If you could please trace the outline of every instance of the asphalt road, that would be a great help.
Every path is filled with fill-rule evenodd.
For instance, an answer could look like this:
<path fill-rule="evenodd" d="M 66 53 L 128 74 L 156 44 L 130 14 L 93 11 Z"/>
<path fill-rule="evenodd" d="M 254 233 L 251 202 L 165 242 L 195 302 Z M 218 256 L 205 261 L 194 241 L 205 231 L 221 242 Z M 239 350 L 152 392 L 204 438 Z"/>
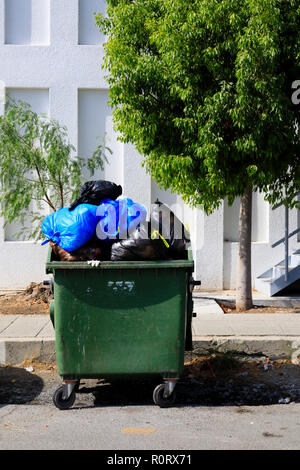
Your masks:
<path fill-rule="evenodd" d="M 107 384 L 96 380 L 82 380 L 74 406 L 62 412 L 53 405 L 52 395 L 62 381 L 54 368 L 28 370 L 24 367 L 0 367 L 0 449 L 5 450 L 153 450 L 268 450 L 279 449 L 300 450 L 300 401 L 298 393 L 300 384 L 300 368 L 288 364 L 263 369 L 263 364 L 226 371 L 222 375 L 215 364 L 213 368 L 202 369 L 201 375 L 197 375 L 195 370 L 187 369 L 185 378 L 177 387 L 177 402 L 173 408 L 162 409 L 153 404 L 152 393 L 156 383 L 149 381 Z"/>
<path fill-rule="evenodd" d="M 78 407 L 62 412 L 50 406 L 11 405 L 0 408 L 1 427 L 0 436 L 0 446 L 2 450 L 51 450 L 55 449 L 60 450 L 137 450 L 148 449 L 152 450 L 215 449 L 266 449 L 299 449 L 300 421 L 300 404 L 254 407 L 247 407 L 242 411 L 235 407 L 188 407 L 164 410 L 152 406 L 136 407 L 108 407 L 104 408 Z"/>

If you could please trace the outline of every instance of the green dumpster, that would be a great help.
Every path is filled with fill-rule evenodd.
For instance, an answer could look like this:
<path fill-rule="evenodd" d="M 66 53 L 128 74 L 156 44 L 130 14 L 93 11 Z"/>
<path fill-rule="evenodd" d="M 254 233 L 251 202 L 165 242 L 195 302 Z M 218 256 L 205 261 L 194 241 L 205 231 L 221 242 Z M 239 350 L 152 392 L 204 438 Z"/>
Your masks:
<path fill-rule="evenodd" d="M 53 273 L 54 300 L 50 307 L 50 314 L 55 330 L 57 368 L 64 383 L 55 391 L 53 398 L 54 404 L 62 410 L 74 405 L 76 391 L 82 378 L 102 378 L 110 380 L 117 379 L 161 376 L 164 382 L 155 389 L 153 395 L 154 402 L 160 406 L 169 406 L 174 402 L 175 396 L 174 387 L 183 370 L 185 349 L 191 349 L 191 325 L 193 305 L 192 298 L 192 286 L 197 283 L 192 278 L 194 265 L 190 251 L 188 260 L 157 261 L 87 262 L 67 262 L 54 260 L 50 248 L 46 265 L 46 274 Z"/>

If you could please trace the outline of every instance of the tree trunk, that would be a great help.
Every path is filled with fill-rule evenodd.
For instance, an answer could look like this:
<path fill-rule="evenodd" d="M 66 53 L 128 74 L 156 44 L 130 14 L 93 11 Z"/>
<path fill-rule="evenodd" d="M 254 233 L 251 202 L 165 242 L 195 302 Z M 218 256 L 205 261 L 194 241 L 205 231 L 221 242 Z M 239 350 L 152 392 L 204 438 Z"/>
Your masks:
<path fill-rule="evenodd" d="M 236 289 L 236 311 L 242 311 L 247 310 L 253 307 L 252 292 L 251 269 L 251 239 L 252 217 L 252 189 L 248 188 L 245 193 L 240 202 L 239 227 L 239 240 L 237 266 Z"/>

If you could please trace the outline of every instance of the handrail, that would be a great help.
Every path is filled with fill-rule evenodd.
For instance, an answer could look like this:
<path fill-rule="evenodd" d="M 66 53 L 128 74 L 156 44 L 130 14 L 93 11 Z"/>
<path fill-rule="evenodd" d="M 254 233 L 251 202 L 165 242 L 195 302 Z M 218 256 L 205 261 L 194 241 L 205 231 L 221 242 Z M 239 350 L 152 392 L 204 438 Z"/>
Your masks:
<path fill-rule="evenodd" d="M 283 238 L 279 240 L 270 246 L 273 248 L 285 242 L 285 237 L 283 237 Z M 296 229 L 288 235 L 288 238 L 290 238 L 294 236 L 296 234 L 300 232 L 300 227 Z"/>
<path fill-rule="evenodd" d="M 285 236 L 281 239 L 274 243 L 273 243 L 271 247 L 273 248 L 281 244 L 282 243 L 284 243 L 285 247 L 285 281 L 289 281 L 288 280 L 289 273 L 288 270 L 289 245 L 288 242 L 289 242 L 289 238 L 300 232 L 300 227 L 299 227 L 293 231 L 294 232 L 289 233 L 289 208 L 286 204 L 285 207 Z M 283 205 L 283 203 L 280 203 L 273 207 L 272 206 L 272 210 L 274 210 Z"/>

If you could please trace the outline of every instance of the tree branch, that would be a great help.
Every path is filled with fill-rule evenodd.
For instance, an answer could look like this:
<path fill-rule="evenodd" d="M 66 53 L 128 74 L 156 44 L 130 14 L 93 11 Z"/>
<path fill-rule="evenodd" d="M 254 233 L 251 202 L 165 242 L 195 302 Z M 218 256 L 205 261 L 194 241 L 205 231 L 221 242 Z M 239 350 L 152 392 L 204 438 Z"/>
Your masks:
<path fill-rule="evenodd" d="M 42 180 L 38 166 L 35 163 L 35 168 L 38 175 L 38 178 L 41 186 L 44 192 L 45 197 L 48 204 L 55 212 L 56 210 L 56 209 L 49 198 L 44 184 Z"/>

